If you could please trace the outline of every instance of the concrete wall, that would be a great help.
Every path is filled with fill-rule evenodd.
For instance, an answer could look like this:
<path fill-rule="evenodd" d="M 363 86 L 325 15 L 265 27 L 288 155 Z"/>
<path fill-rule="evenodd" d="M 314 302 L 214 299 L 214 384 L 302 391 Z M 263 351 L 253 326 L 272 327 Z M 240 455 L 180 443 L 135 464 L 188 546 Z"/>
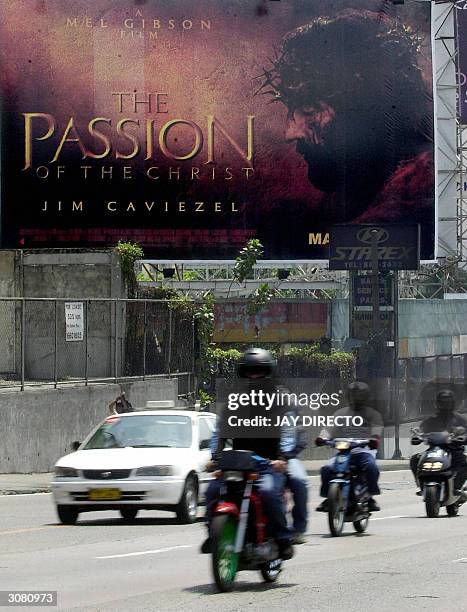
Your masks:
<path fill-rule="evenodd" d="M 61 251 L 46 252 L 24 251 L 22 262 L 22 297 L 59 297 L 74 298 L 125 297 L 118 255 L 111 250 L 99 252 L 81 252 Z"/>
<path fill-rule="evenodd" d="M 22 295 L 29 298 L 36 297 L 70 298 L 82 301 L 88 298 L 126 298 L 118 255 L 112 251 L 94 252 L 25 252 L 22 259 Z M 64 306 L 61 302 L 55 314 L 53 303 L 28 302 L 26 309 L 25 375 L 27 379 L 49 380 L 54 378 L 55 318 L 57 322 L 58 378 L 64 376 L 82 378 L 85 374 L 85 342 L 65 342 L 65 319 Z M 122 305 L 115 311 L 111 304 L 90 302 L 88 321 L 88 377 L 109 377 L 115 375 L 115 341 L 117 345 L 117 375 L 121 375 L 118 366 L 122 364 L 125 332 Z"/>
<path fill-rule="evenodd" d="M 19 308 L 14 302 L 0 302 L 0 373 L 13 373 L 17 370 L 18 360 L 18 353 L 20 349 L 17 332 L 19 323 Z M 18 255 L 16 251 L 0 251 L 0 296 L 10 297 L 14 297 L 20 294 L 19 269 L 17 263 Z"/>
<path fill-rule="evenodd" d="M 1 297 L 52 298 L 66 298 L 72 301 L 84 301 L 84 314 L 88 327 L 87 375 L 103 378 L 120 375 L 123 358 L 125 331 L 125 304 L 119 304 L 117 308 L 111 303 L 90 301 L 87 305 L 85 299 L 126 297 L 118 254 L 110 250 L 86 252 L 56 249 L 52 251 L 0 251 L 0 371 L 7 378 L 18 378 L 20 374 L 21 354 L 21 302 L 2 302 Z M 65 308 L 63 302 L 59 302 L 56 310 L 53 302 L 27 301 L 25 305 L 25 378 L 35 380 L 54 380 L 55 327 L 57 331 L 57 377 L 84 378 L 86 369 L 86 351 L 85 342 L 65 342 Z"/>
<path fill-rule="evenodd" d="M 134 408 L 144 406 L 148 400 L 176 400 L 178 392 L 177 379 L 162 379 L 162 378 L 121 384 L 102 384 L 85 387 L 74 387 L 5 393 L 0 393 L 0 473 L 17 473 L 46 472 L 51 470 L 58 459 L 70 451 L 71 443 L 75 440 L 83 440 L 90 432 L 92 428 L 108 415 L 108 405 L 123 390 Z"/>

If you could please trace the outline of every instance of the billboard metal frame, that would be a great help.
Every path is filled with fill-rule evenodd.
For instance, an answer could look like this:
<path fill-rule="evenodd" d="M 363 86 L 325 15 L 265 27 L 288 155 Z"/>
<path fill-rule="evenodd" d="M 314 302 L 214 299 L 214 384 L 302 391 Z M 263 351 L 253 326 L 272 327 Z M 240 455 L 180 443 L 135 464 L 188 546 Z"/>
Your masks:
<path fill-rule="evenodd" d="M 459 170 L 457 103 L 459 76 L 455 23 L 455 2 L 452 0 L 432 1 L 432 21 L 434 49 L 436 132 L 437 137 L 436 148 L 436 160 L 438 197 L 437 198 L 437 225 L 438 229 L 437 242 L 437 258 L 447 258 L 458 256 L 459 232 L 458 199 Z"/>
<path fill-rule="evenodd" d="M 467 180 L 467 125 L 463 125 L 459 117 L 457 128 L 457 147 L 459 167 L 458 192 L 457 217 L 457 249 L 461 267 L 465 267 L 465 262 L 467 262 L 467 191 L 464 187 L 464 184 Z M 459 89 L 458 95 L 460 101 L 461 91 L 461 86 L 462 72 L 458 50 L 456 53 L 457 81 Z M 459 40 L 460 33 L 457 19 L 455 23 L 456 33 L 456 40 Z M 457 45 L 457 50 L 459 49 L 459 45 Z"/>

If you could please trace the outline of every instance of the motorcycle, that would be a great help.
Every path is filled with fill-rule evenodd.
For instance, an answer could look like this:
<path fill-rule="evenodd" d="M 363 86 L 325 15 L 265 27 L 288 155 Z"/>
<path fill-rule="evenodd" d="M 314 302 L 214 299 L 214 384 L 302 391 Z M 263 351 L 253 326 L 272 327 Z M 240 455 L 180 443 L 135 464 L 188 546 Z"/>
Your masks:
<path fill-rule="evenodd" d="M 366 532 L 371 514 L 368 509 L 368 501 L 370 497 L 365 479 L 350 463 L 352 449 L 359 447 L 365 447 L 371 444 L 371 440 L 365 439 L 360 440 L 341 438 L 330 440 L 323 440 L 324 444 L 336 449 L 337 453 L 334 459 L 333 468 L 337 476 L 330 481 L 328 495 L 328 523 L 331 534 L 336 537 L 340 536 L 343 530 L 345 522 L 352 522 L 356 532 L 361 533 Z"/>
<path fill-rule="evenodd" d="M 221 497 L 213 511 L 210 532 L 212 547 L 212 568 L 215 581 L 219 591 L 226 592 L 232 589 L 237 572 L 245 570 L 259 570 L 264 581 L 270 583 L 276 581 L 282 569 L 282 560 L 279 555 L 279 549 L 276 543 L 267 533 L 267 519 L 264 513 L 261 500 L 256 483 L 259 478 L 258 469 L 258 460 L 265 461 L 249 451 L 223 450 L 219 463 L 220 471 L 216 473 L 216 477 L 222 477 L 224 482 L 221 492 Z"/>
<path fill-rule="evenodd" d="M 464 428 L 458 428 L 454 433 L 442 432 L 434 432 L 425 434 L 416 428 L 412 430 L 413 436 L 411 442 L 414 446 L 423 443 L 428 444 L 428 448 L 421 456 L 417 471 L 417 477 L 425 504 L 427 517 L 432 518 L 438 517 L 441 507 L 446 507 L 447 514 L 451 517 L 458 515 L 459 507 L 467 500 L 465 489 L 458 495 L 455 494 L 454 482 L 455 474 L 452 469 L 452 444 L 464 445 L 467 441 Z"/>

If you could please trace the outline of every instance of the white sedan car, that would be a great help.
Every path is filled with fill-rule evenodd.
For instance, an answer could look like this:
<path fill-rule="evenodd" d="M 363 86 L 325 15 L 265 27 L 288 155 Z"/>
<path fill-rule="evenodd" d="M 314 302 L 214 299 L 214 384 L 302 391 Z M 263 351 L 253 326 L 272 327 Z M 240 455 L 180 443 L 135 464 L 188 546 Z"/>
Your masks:
<path fill-rule="evenodd" d="M 76 451 L 61 458 L 55 466 L 55 475 L 51 487 L 59 518 L 62 523 L 74 525 L 80 512 L 102 510 L 119 510 L 124 519 L 133 520 L 140 509 L 173 510 L 182 523 L 190 523 L 196 520 L 198 503 L 211 477 L 206 471 L 206 465 L 210 457 L 209 442 L 215 427 L 216 416 L 211 413 L 169 409 L 153 411 L 147 410 L 122 414 L 108 417 L 79 446 Z"/>

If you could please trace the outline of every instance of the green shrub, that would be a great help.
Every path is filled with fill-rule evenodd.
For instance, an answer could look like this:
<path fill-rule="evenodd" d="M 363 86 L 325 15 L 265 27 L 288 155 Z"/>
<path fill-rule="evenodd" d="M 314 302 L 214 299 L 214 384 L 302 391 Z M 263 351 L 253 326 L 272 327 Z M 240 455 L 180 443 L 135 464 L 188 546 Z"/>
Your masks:
<path fill-rule="evenodd" d="M 354 354 L 334 349 L 328 354 L 320 352 L 318 345 L 313 344 L 305 347 L 296 347 L 289 349 L 287 356 L 278 354 L 278 347 L 266 347 L 278 358 L 278 375 L 284 377 L 338 378 L 343 381 L 351 380 L 355 374 L 356 359 Z M 224 349 L 211 344 L 204 354 L 210 374 L 220 377 L 231 378 L 235 376 L 235 366 L 242 353 L 241 347 Z"/>
<path fill-rule="evenodd" d="M 318 344 L 314 344 L 303 347 L 299 347 L 290 349 L 287 356 L 282 358 L 288 362 L 296 376 L 311 376 L 321 378 L 335 377 L 345 381 L 353 378 L 355 374 L 356 356 L 352 353 L 348 353 L 341 350 L 334 349 L 328 354 L 320 352 Z"/>

